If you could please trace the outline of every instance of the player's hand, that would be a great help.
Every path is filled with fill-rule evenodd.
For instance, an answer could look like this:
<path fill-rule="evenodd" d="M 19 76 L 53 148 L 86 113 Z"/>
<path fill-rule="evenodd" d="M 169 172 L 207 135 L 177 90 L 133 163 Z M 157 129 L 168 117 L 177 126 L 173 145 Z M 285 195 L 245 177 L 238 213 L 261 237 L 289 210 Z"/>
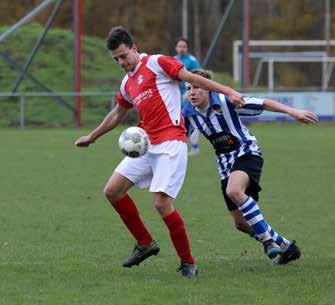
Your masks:
<path fill-rule="evenodd" d="M 297 120 L 301 122 L 306 124 L 310 124 L 317 123 L 319 120 L 317 115 L 312 112 L 304 110 L 300 110 L 296 109 L 292 114 L 293 117 Z"/>
<path fill-rule="evenodd" d="M 232 103 L 236 105 L 237 108 L 241 108 L 245 103 L 244 99 L 243 98 L 242 94 L 241 94 L 238 92 L 234 90 L 233 89 L 229 95 L 228 94 L 229 99 Z"/>
<path fill-rule="evenodd" d="M 77 139 L 74 144 L 79 147 L 87 147 L 92 143 L 94 143 L 94 139 L 89 135 L 85 136 L 83 136 Z"/>

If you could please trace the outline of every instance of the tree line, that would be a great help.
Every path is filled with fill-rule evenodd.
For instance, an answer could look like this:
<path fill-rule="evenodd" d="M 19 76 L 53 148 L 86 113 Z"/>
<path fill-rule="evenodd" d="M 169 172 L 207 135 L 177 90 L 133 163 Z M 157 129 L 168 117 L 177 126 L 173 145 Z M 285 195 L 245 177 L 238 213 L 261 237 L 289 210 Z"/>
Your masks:
<path fill-rule="evenodd" d="M 173 55 L 175 37 L 181 36 L 182 30 L 182 0 L 157 0 L 153 1 L 145 0 L 84 0 L 83 5 L 83 28 L 84 34 L 93 36 L 106 37 L 110 28 L 116 25 L 124 25 L 134 34 L 139 48 L 149 53 L 159 52 Z M 288 0 L 250 0 L 251 10 L 251 39 L 324 39 L 325 33 L 325 1 L 303 0 L 296 1 Z M 190 41 L 190 49 L 200 60 L 204 58 L 212 39 L 230 0 L 188 0 L 188 37 Z M 232 72 L 232 42 L 237 39 L 242 39 L 243 19 L 243 1 L 236 0 L 234 6 L 216 46 L 212 57 L 209 63 L 211 69 Z M 1 0 L 0 9 L 0 25 L 12 25 L 41 2 L 41 0 Z M 61 11 L 53 26 L 72 29 L 72 0 L 65 0 Z M 50 8 L 37 17 L 35 21 L 44 24 L 51 9 Z M 331 16 L 333 21 L 335 9 L 335 1 L 331 0 Z M 335 30 L 334 22 L 331 22 L 330 34 Z M 303 76 L 295 76 L 299 71 L 290 78 Z"/>

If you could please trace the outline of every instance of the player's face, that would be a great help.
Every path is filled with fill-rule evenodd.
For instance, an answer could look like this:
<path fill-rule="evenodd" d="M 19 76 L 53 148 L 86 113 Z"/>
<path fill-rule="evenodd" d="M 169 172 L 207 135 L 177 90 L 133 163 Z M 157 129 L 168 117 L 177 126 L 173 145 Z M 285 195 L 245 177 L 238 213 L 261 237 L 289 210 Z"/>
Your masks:
<path fill-rule="evenodd" d="M 184 41 L 179 41 L 176 46 L 176 51 L 179 56 L 183 56 L 187 54 L 188 51 L 188 47 L 186 42 Z"/>
<path fill-rule="evenodd" d="M 209 102 L 209 92 L 206 90 L 204 90 L 196 86 L 191 84 L 187 84 L 186 87 L 187 90 L 185 98 L 191 102 L 193 106 L 194 106 L 200 109 L 206 108 Z"/>
<path fill-rule="evenodd" d="M 111 51 L 112 56 L 114 60 L 118 63 L 119 66 L 127 72 L 133 71 L 138 63 L 140 59 L 135 45 L 134 44 L 132 48 L 130 48 L 124 44 L 120 44 L 118 48 L 116 49 Z"/>

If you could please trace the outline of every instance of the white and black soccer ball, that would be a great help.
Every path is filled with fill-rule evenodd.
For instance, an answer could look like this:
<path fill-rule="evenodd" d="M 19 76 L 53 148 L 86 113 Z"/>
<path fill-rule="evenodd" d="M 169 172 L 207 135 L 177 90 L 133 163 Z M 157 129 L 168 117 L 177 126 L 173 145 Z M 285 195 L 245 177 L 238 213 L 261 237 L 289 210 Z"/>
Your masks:
<path fill-rule="evenodd" d="M 149 137 L 148 136 L 144 129 L 143 129 L 139 127 L 130 127 L 128 128 L 122 132 L 119 138 L 119 146 L 123 154 L 127 156 L 132 158 L 136 158 L 141 156 L 145 154 L 148 150 L 150 143 Z"/>

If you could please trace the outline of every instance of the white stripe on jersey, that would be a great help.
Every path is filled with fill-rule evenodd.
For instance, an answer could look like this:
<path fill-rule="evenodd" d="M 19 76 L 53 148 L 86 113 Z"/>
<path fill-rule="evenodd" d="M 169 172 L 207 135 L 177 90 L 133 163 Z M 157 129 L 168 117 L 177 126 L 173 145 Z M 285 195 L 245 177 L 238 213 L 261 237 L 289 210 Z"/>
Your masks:
<path fill-rule="evenodd" d="M 261 114 L 263 110 L 263 104 L 264 100 L 259 98 L 251 97 L 244 97 L 245 104 L 244 105 L 242 108 L 236 108 L 236 112 L 240 115 L 245 115 L 252 116 Z"/>
<path fill-rule="evenodd" d="M 244 100 L 246 105 L 251 104 L 261 105 L 262 106 L 264 102 L 264 99 L 253 97 L 243 97 Z"/>
<path fill-rule="evenodd" d="M 125 86 L 128 80 L 128 75 L 125 75 L 125 76 L 122 81 L 120 88 L 120 92 L 125 100 L 129 102 L 129 103 L 133 105 L 133 103 L 129 95 L 126 93 Z"/>
<path fill-rule="evenodd" d="M 231 133 L 237 138 L 241 141 L 243 140 L 240 135 L 237 131 L 231 117 L 230 112 L 227 105 L 228 101 L 226 101 L 226 99 L 225 95 L 221 94 L 219 94 L 219 97 L 221 101 L 221 105 L 223 109 L 223 115 L 227 124 L 229 128 Z"/>
<path fill-rule="evenodd" d="M 157 75 L 156 80 L 156 84 L 157 88 L 169 114 L 171 120 L 174 125 L 179 126 L 181 123 L 181 103 L 179 102 L 181 99 L 181 95 L 179 87 L 179 82 L 171 79 L 164 71 L 158 62 L 158 58 L 162 55 L 151 55 L 147 63 L 147 66 L 153 73 Z M 173 86 L 175 90 L 171 89 Z"/>
<path fill-rule="evenodd" d="M 157 79 L 159 78 L 159 81 L 157 80 L 156 83 L 166 82 L 170 83 L 174 81 L 165 73 L 165 72 L 158 62 L 158 58 L 162 55 L 157 54 L 159 55 L 151 55 L 148 60 L 146 65 L 153 73 L 157 75 Z"/>
<path fill-rule="evenodd" d="M 201 131 L 201 132 L 206 134 L 208 137 L 211 133 L 211 132 L 208 126 L 206 125 L 202 116 L 198 116 L 197 118 L 201 126 Z M 190 122 L 192 126 L 194 129 L 198 129 L 200 130 L 198 127 L 198 126 L 192 117 L 189 117 Z"/>
<path fill-rule="evenodd" d="M 210 120 L 213 126 L 217 132 L 222 132 L 223 130 L 223 128 L 222 128 L 216 115 L 214 114 L 216 113 L 214 113 L 210 115 Z"/>
<path fill-rule="evenodd" d="M 257 115 L 259 114 L 263 111 L 258 110 L 248 109 L 239 108 L 241 109 L 237 109 L 237 112 L 240 114 Z"/>

